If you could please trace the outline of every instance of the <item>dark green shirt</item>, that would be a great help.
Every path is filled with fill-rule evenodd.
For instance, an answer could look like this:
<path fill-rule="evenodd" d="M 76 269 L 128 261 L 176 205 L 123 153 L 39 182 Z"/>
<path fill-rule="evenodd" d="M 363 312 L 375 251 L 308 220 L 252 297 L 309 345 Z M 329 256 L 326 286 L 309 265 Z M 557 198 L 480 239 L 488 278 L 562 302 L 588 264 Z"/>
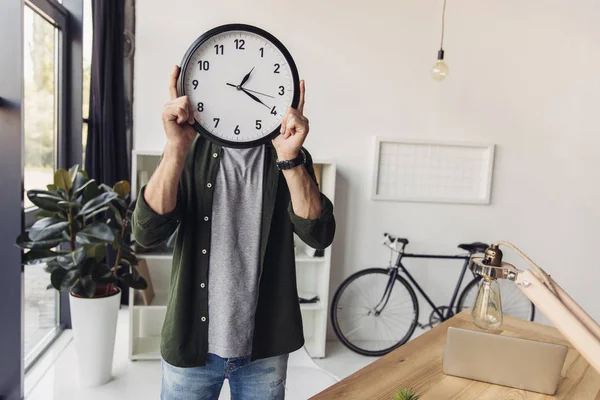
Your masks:
<path fill-rule="evenodd" d="M 133 218 L 133 231 L 136 241 L 144 247 L 151 247 L 166 241 L 177 229 L 166 317 L 162 330 L 161 355 L 167 363 L 180 367 L 204 366 L 208 347 L 208 289 L 213 193 L 222 150 L 220 146 L 198 137 L 191 146 L 178 188 L 177 206 L 171 213 L 161 215 L 152 210 L 144 199 L 144 187 L 140 192 Z M 270 144 L 266 146 L 263 191 L 262 218 L 260 238 L 260 265 L 259 292 L 252 348 L 252 360 L 266 358 L 291 352 L 303 346 L 304 342 L 301 316 L 297 293 L 293 235 L 294 231 L 306 244 L 314 248 L 323 249 L 330 245 L 334 237 L 335 225 L 332 202 L 321 194 L 322 205 L 320 218 L 313 220 L 305 219 L 293 214 L 288 186 L 283 174 L 275 167 L 276 151 Z M 307 151 L 307 163 L 305 167 L 312 179 L 316 181 L 311 158 Z"/>

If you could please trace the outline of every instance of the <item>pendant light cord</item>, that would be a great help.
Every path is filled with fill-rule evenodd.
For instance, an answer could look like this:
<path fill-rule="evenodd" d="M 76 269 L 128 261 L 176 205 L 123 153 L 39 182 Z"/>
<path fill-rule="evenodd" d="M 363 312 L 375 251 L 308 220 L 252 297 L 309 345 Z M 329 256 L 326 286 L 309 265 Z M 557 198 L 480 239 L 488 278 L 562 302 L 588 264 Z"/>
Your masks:
<path fill-rule="evenodd" d="M 444 0 L 443 4 L 442 21 L 441 38 L 440 49 L 443 50 L 444 33 L 445 27 L 445 20 L 446 4 L 446 0 Z"/>

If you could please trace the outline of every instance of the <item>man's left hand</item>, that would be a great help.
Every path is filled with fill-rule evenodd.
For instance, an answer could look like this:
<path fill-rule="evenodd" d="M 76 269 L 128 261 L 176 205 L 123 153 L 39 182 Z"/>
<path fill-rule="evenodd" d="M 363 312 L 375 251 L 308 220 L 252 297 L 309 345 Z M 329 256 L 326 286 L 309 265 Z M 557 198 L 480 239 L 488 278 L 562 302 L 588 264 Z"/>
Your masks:
<path fill-rule="evenodd" d="M 277 154 L 279 160 L 291 160 L 297 157 L 309 131 L 309 121 L 303 114 L 305 94 L 305 84 L 303 79 L 300 83 L 300 96 L 297 110 L 291 107 L 289 107 L 282 121 L 280 133 L 272 142 L 276 150 Z"/>

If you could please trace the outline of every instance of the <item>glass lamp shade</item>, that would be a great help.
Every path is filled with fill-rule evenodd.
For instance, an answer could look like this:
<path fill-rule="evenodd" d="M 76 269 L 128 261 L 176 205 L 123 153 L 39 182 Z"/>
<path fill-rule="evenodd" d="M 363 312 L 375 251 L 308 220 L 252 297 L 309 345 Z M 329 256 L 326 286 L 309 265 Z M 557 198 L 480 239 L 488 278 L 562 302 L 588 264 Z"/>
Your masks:
<path fill-rule="evenodd" d="M 432 78 L 435 80 L 440 81 L 444 79 L 448 76 L 449 72 L 449 67 L 444 63 L 443 59 L 438 59 L 437 61 L 432 68 L 431 73 Z"/>
<path fill-rule="evenodd" d="M 484 277 L 481 280 L 478 294 L 471 312 L 471 317 L 474 324 L 481 329 L 490 330 L 497 329 L 502 325 L 503 319 L 502 305 L 499 285 L 496 279 L 488 279 Z"/>

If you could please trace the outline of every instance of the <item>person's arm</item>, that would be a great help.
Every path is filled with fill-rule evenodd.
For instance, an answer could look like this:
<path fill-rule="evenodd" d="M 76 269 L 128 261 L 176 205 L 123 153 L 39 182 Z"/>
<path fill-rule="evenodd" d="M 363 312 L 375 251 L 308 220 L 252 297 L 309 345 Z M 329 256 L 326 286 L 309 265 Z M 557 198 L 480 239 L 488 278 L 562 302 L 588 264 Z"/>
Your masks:
<path fill-rule="evenodd" d="M 335 220 L 333 214 L 333 206 L 328 198 L 320 192 L 317 185 L 310 154 L 305 152 L 307 159 L 306 165 L 282 171 L 289 189 L 291 201 L 289 212 L 291 220 L 294 226 L 294 230 L 305 243 L 314 248 L 322 249 L 328 247 L 333 240 L 335 231 Z M 282 122 L 280 135 L 272 141 L 277 153 L 278 160 L 291 160 L 297 157 L 309 131 L 308 119 L 303 115 L 305 86 L 304 81 L 300 81 L 300 97 L 298 109 L 290 108 Z"/>
<path fill-rule="evenodd" d="M 179 184 L 184 167 L 188 150 L 197 134 L 191 124 L 195 121 L 187 96 L 177 97 L 176 83 L 180 68 L 175 67 L 171 74 L 169 89 L 170 95 L 170 100 L 164 107 L 162 115 L 163 125 L 167 139 L 167 143 L 160 163 L 146 186 L 140 191 L 133 217 L 133 232 L 137 242 L 144 247 L 150 247 L 158 244 L 167 239 L 175 230 L 179 224 L 178 195 Z"/>

